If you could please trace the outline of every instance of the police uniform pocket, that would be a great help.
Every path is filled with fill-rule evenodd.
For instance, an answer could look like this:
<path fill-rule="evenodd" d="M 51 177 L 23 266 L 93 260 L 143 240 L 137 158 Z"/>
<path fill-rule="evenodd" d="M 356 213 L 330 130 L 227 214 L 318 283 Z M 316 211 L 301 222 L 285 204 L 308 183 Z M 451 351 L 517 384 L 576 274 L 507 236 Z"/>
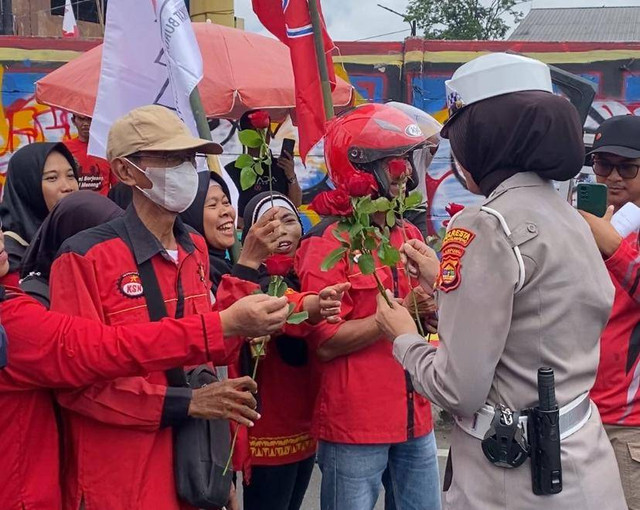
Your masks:
<path fill-rule="evenodd" d="M 640 443 L 627 443 L 628 450 L 632 460 L 640 463 Z"/>

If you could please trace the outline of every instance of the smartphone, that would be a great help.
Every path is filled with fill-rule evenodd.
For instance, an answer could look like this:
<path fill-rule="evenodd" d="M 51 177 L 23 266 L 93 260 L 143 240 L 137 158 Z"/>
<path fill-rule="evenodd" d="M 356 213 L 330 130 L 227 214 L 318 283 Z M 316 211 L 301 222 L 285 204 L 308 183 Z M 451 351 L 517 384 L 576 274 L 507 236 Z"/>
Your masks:
<path fill-rule="evenodd" d="M 284 153 L 288 153 L 292 157 L 294 156 L 294 152 L 296 140 L 288 138 L 284 138 L 283 141 L 281 150 L 280 155 L 283 157 Z"/>
<path fill-rule="evenodd" d="M 607 186 L 603 184 L 589 183 L 580 183 L 577 187 L 577 209 L 587 212 L 599 217 L 603 217 L 607 209 Z"/>

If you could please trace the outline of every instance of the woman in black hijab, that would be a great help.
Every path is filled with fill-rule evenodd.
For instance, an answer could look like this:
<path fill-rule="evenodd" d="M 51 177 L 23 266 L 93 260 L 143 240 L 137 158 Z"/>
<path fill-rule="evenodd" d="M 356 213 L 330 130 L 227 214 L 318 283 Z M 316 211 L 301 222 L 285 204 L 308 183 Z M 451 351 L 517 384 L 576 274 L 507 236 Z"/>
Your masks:
<path fill-rule="evenodd" d="M 410 376 L 416 391 L 456 417 L 445 479 L 443 509 L 481 510 L 538 510 L 542 500 L 549 510 L 573 510 L 578 500 L 590 508 L 626 509 L 615 457 L 595 405 L 589 399 L 600 357 L 600 337 L 610 315 L 615 291 L 587 223 L 555 188 L 552 181 L 569 180 L 580 172 L 584 159 L 581 122 L 577 111 L 567 99 L 552 94 L 550 72 L 542 63 L 514 55 L 494 54 L 477 58 L 462 66 L 448 83 L 450 109 L 453 113 L 442 134 L 450 139 L 452 150 L 470 191 L 487 197 L 479 204 L 467 207 L 450 220 L 440 256 L 418 241 L 404 247 L 410 272 L 416 269 L 425 291 L 437 287 L 439 348 L 428 343 L 418 334 L 407 310 L 379 299 L 376 322 L 385 336 L 393 341 L 393 354 Z M 542 447 L 544 461 L 523 463 L 527 457 L 525 410 L 539 404 L 542 410 L 548 396 L 560 414 L 553 445 L 532 446 L 532 452 Z M 505 436 L 496 435 L 493 424 L 507 422 L 511 441 L 507 455 L 497 453 Z M 529 440 L 541 434 L 540 424 L 548 418 L 529 414 Z M 549 85 L 532 91 L 533 77 Z M 545 470 L 558 476 L 541 476 Z M 552 389 L 545 393 L 544 380 Z"/>
<path fill-rule="evenodd" d="M 9 161 L 3 200 L 0 204 L 0 217 L 5 235 L 5 248 L 9 256 L 10 274 L 19 272 L 23 256 L 32 239 L 49 212 L 59 200 L 68 194 L 78 190 L 77 169 L 75 159 L 63 143 L 40 142 L 28 145 L 18 150 Z"/>
<path fill-rule="evenodd" d="M 200 172 L 198 192 L 194 201 L 190 207 L 180 215 L 182 220 L 193 228 L 206 239 L 209 252 L 210 268 L 210 278 L 214 295 L 223 275 L 230 273 L 233 265 L 230 260 L 229 251 L 236 241 L 235 228 L 236 212 L 229 199 L 230 195 L 228 187 L 223 178 L 214 172 Z"/>
<path fill-rule="evenodd" d="M 450 139 L 451 149 L 458 166 L 473 179 L 465 179 L 470 190 L 488 196 L 504 181 L 518 173 L 533 172 L 548 180 L 565 181 L 571 179 L 580 171 L 585 157 L 580 124 L 577 111 L 567 99 L 541 91 L 522 91 L 491 98 L 466 106 L 447 127 L 446 135 Z M 477 191 L 470 188 L 477 183 Z"/>
<path fill-rule="evenodd" d="M 61 200 L 51 211 L 34 236 L 23 258 L 21 273 L 21 288 L 48 307 L 48 284 L 51 268 L 60 247 L 65 240 L 80 232 L 107 222 L 123 214 L 123 210 L 107 198 L 92 191 L 78 191 Z"/>

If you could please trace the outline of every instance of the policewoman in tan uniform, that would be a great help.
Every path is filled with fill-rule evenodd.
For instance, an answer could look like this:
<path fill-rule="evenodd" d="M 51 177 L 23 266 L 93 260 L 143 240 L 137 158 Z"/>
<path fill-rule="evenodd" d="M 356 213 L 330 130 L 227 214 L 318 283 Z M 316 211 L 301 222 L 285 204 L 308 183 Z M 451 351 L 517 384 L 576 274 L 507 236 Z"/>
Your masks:
<path fill-rule="evenodd" d="M 441 133 L 450 139 L 452 152 L 471 192 L 486 196 L 481 205 L 466 208 L 452 219 L 445 238 L 438 270 L 434 253 L 414 240 L 413 247 L 405 247 L 406 255 L 417 264 L 423 284 L 428 287 L 436 276 L 440 342 L 438 349 L 420 338 L 403 308 L 379 301 L 377 322 L 394 341 L 394 356 L 411 375 L 417 391 L 456 416 L 443 504 L 446 509 L 626 510 L 616 462 L 596 408 L 588 398 L 598 366 L 599 338 L 610 313 L 614 291 L 601 257 L 585 222 L 555 189 L 551 180 L 567 180 L 579 173 L 584 156 L 582 129 L 576 110 L 566 99 L 553 95 L 549 68 L 540 62 L 515 55 L 495 54 L 481 57 L 462 66 L 447 84 L 451 118 Z M 526 452 L 529 444 L 526 410 L 539 405 L 537 370 L 544 366 L 554 370 L 561 440 L 555 442 L 562 473 L 553 472 L 548 482 L 561 492 L 549 495 L 534 495 L 531 460 Z M 500 436 L 511 456 L 497 459 L 483 454 L 483 440 L 496 451 L 495 439 L 507 429 L 512 435 Z"/>

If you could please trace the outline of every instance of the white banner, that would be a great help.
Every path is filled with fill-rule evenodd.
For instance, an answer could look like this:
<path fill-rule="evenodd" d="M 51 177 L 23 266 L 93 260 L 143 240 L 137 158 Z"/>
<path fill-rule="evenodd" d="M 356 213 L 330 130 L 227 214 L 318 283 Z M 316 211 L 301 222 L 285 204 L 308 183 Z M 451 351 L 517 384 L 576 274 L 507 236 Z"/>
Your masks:
<path fill-rule="evenodd" d="M 189 95 L 204 75 L 202 60 L 184 0 L 110 0 L 108 4 L 100 81 L 90 134 L 89 154 L 104 158 L 109 130 L 114 121 L 136 107 L 152 104 L 159 104 L 175 110 L 196 136 L 197 130 L 189 102 Z"/>

